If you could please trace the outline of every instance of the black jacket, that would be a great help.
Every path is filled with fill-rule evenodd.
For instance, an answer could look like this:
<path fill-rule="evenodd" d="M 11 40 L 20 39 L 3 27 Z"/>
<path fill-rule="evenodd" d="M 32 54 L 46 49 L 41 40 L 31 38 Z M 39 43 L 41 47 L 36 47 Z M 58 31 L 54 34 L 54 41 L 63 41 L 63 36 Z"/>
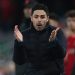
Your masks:
<path fill-rule="evenodd" d="M 18 42 L 17 40 L 15 41 L 14 50 L 14 54 L 13 59 L 15 62 L 15 63 L 19 64 L 23 64 L 27 62 L 29 62 L 33 64 L 34 66 L 37 65 L 38 65 L 39 69 L 44 69 L 45 71 L 45 69 L 49 72 L 57 72 L 55 71 L 60 72 L 64 71 L 63 70 L 63 61 L 66 51 L 66 45 L 65 38 L 62 31 L 60 30 L 62 29 L 59 30 L 56 37 L 54 41 L 50 42 L 49 43 L 49 38 L 51 33 L 54 28 L 55 30 L 55 28 L 49 25 L 42 31 L 37 31 L 33 28 L 35 27 L 32 27 L 26 30 L 22 33 L 23 35 L 23 42 Z M 35 68 L 37 68 L 36 66 Z"/>

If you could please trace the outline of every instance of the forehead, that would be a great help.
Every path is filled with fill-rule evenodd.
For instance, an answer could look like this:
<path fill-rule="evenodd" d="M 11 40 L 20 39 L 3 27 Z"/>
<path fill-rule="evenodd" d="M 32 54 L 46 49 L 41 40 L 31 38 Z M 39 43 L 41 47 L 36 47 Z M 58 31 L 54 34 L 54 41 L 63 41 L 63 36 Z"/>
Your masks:
<path fill-rule="evenodd" d="M 33 13 L 33 15 L 47 15 L 45 11 L 43 10 L 35 10 Z"/>

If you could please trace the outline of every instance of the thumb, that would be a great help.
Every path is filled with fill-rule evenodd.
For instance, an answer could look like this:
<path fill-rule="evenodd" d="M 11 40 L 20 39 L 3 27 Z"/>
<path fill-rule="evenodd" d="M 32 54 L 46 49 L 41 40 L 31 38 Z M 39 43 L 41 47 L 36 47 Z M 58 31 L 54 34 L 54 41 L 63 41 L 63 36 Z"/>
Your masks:
<path fill-rule="evenodd" d="M 60 28 L 59 27 L 55 29 L 55 32 L 57 32 Z"/>
<path fill-rule="evenodd" d="M 15 25 L 15 30 L 18 30 L 18 25 Z"/>

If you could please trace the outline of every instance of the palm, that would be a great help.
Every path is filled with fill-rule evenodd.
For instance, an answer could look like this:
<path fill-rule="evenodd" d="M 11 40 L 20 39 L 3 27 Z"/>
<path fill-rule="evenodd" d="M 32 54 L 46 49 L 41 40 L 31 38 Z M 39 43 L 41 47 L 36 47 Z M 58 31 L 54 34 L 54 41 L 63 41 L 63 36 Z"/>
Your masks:
<path fill-rule="evenodd" d="M 51 33 L 49 40 L 49 42 L 54 40 L 56 37 L 57 33 L 60 28 L 55 28 L 57 29 L 54 29 Z"/>
<path fill-rule="evenodd" d="M 19 29 L 18 30 L 18 25 L 16 25 L 14 31 L 15 38 L 18 39 L 16 40 L 22 42 L 23 40 L 23 36 Z"/>

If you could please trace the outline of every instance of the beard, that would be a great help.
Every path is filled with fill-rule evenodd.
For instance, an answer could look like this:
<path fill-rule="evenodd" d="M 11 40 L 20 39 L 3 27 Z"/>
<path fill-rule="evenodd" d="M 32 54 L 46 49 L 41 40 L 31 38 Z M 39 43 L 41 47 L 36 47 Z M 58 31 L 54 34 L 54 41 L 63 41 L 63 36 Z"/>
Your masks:
<path fill-rule="evenodd" d="M 37 31 L 41 31 L 46 28 L 47 24 L 48 23 L 44 24 L 38 23 L 35 25 L 33 25 L 34 27 Z"/>
<path fill-rule="evenodd" d="M 38 26 L 35 28 L 39 31 L 42 31 L 44 29 L 43 26 Z"/>

